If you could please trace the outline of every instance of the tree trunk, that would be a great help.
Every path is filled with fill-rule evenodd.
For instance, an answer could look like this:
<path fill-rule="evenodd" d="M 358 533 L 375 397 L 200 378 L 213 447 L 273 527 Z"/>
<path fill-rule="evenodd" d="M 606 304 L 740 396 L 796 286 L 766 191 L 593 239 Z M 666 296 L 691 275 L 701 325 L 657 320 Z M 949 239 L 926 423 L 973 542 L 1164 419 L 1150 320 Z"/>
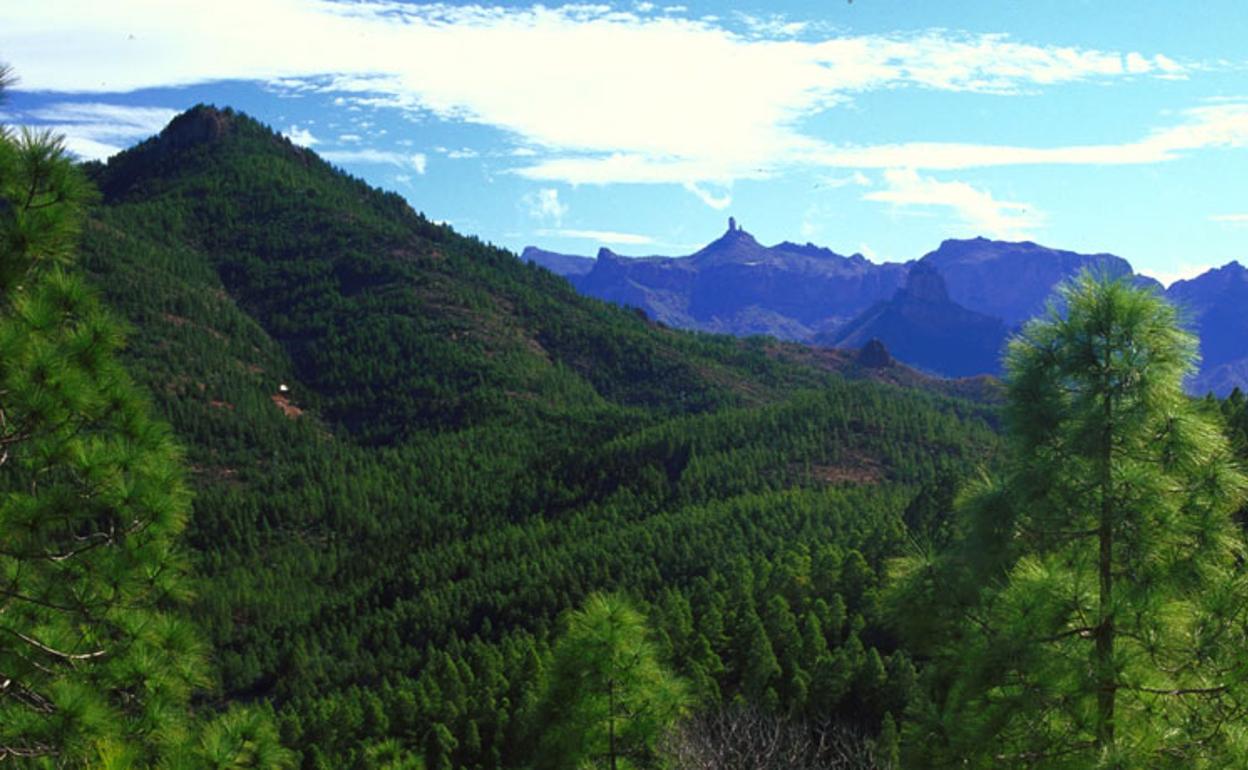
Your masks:
<path fill-rule="evenodd" d="M 608 718 L 609 760 L 610 770 L 617 770 L 616 741 L 614 728 L 615 714 L 615 704 L 614 679 L 609 679 L 608 684 L 609 708 Z"/>
<path fill-rule="evenodd" d="M 1112 609 L 1114 517 L 1112 481 L 1113 421 L 1112 396 L 1108 391 L 1105 396 L 1102 460 L 1100 491 L 1101 501 L 1098 534 L 1099 553 L 1098 562 L 1099 588 L 1095 655 L 1096 659 L 1097 705 L 1096 744 L 1102 750 L 1114 744 L 1114 717 L 1116 693 L 1116 678 L 1113 666 L 1115 627 Z"/>

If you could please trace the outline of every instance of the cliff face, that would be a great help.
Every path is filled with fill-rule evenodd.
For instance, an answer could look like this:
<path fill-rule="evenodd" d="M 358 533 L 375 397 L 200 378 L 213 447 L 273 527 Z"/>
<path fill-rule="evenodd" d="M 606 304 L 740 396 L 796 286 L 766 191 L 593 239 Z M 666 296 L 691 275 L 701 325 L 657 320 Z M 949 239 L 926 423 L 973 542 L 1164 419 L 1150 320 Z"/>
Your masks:
<path fill-rule="evenodd" d="M 1201 372 L 1189 388 L 1196 393 L 1213 392 L 1224 395 L 1234 388 L 1248 389 L 1248 278 L 1248 270 L 1236 261 L 1192 279 L 1175 282 L 1166 292 L 1166 297 L 1177 306 L 1186 326 L 1200 338 Z"/>
<path fill-rule="evenodd" d="M 1007 329 L 1002 320 L 964 308 L 951 300 L 943 276 L 930 264 L 918 261 L 911 269 L 905 286 L 888 301 L 879 303 L 833 335 L 827 336 L 819 340 L 834 347 L 859 348 L 880 342 L 899 359 L 918 367 L 948 377 L 957 377 L 1000 372 L 1000 355 L 1007 337 Z"/>
<path fill-rule="evenodd" d="M 935 267 L 944 279 L 951 299 L 964 307 L 1002 319 L 1007 325 L 1013 327 L 1043 312 L 1047 301 L 1058 284 L 1086 270 L 1114 277 L 1133 274 L 1131 266 L 1125 259 L 1109 254 L 1084 254 L 1048 248 L 1029 242 L 1010 243 L 977 238 L 969 240 L 946 240 L 938 248 L 923 257 L 922 261 Z M 1160 285 L 1150 279 L 1143 279 L 1159 289 Z"/>

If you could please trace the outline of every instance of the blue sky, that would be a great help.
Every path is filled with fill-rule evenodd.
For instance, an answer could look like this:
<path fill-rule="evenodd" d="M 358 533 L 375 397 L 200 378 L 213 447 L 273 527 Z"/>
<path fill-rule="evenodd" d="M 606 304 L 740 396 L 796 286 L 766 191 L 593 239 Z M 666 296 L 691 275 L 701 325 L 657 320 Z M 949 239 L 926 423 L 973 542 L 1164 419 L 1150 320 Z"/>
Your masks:
<path fill-rule="evenodd" d="M 5 123 L 53 127 L 83 157 L 102 158 L 157 131 L 177 112 L 202 101 L 242 109 L 378 186 L 399 192 L 427 216 L 517 251 L 527 244 L 588 255 L 604 244 L 623 254 L 688 253 L 720 234 L 730 213 L 763 242 L 808 241 L 879 261 L 915 259 L 947 238 L 981 235 L 1085 251 L 1110 251 L 1165 281 L 1248 256 L 1248 7 L 1242 0 L 1206 0 L 1199 5 L 1135 0 L 875 0 L 750 3 L 697 2 L 554 5 L 248 0 L 117 2 L 44 0 L 0 4 L 0 60 L 10 63 L 21 80 L 2 109 Z"/>

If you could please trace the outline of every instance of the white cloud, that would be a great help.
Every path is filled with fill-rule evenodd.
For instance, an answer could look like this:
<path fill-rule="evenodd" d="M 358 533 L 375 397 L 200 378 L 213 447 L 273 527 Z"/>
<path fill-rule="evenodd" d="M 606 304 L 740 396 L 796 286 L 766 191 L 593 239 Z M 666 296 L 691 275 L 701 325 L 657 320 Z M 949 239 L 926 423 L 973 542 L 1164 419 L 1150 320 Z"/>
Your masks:
<path fill-rule="evenodd" d="M 1154 64 L 1138 53 L 1132 51 L 1126 58 L 1126 63 L 1127 71 L 1134 74 L 1143 74 L 1147 73 L 1153 69 Z"/>
<path fill-rule="evenodd" d="M 295 144 L 302 147 L 310 147 L 320 142 L 311 132 L 309 129 L 291 125 L 283 134 Z"/>
<path fill-rule="evenodd" d="M 319 153 L 321 157 L 333 163 L 342 164 L 360 163 L 384 165 L 388 164 L 411 170 L 418 174 L 425 174 L 427 166 L 427 156 L 422 153 L 402 153 L 369 148 L 357 150 L 340 150 L 324 151 Z"/>
<path fill-rule="evenodd" d="M 621 245 L 646 245 L 653 244 L 654 240 L 648 236 L 638 234 L 609 231 L 569 229 L 542 229 L 537 231 L 538 235 L 545 237 L 558 237 L 581 240 L 586 240 L 601 243 Z"/>
<path fill-rule="evenodd" d="M 284 89 L 319 89 L 344 99 L 344 105 L 384 107 L 499 127 L 548 157 L 521 170 L 528 178 L 591 183 L 630 181 L 684 183 L 729 182 L 808 160 L 829 150 L 800 129 L 804 120 L 868 91 L 904 87 L 1010 95 L 1060 83 L 1120 78 L 1142 70 L 1176 77 L 1183 67 L 1164 56 L 1029 44 L 1000 35 L 958 34 L 937 30 L 905 35 L 849 35 L 798 29 L 795 22 L 765 18 L 743 36 L 713 18 L 689 19 L 674 5 L 663 15 L 645 15 L 600 5 L 518 7 L 317 0 L 232 0 L 195 4 L 134 0 L 126 14 L 95 0 L 47 0 L 0 5 L 0 48 L 22 75 L 24 89 L 69 92 L 115 92 L 234 79 L 281 83 Z"/>
<path fill-rule="evenodd" d="M 963 222 L 978 234 L 1008 240 L 1026 239 L 1042 221 L 1042 216 L 1026 203 L 997 200 L 988 192 L 959 181 L 946 182 L 922 176 L 912 169 L 894 169 L 884 172 L 885 188 L 865 194 L 864 199 L 904 207 L 940 207 L 952 209 Z"/>
<path fill-rule="evenodd" d="M 1205 105 L 1182 112 L 1185 121 L 1172 126 L 1155 130 L 1142 139 L 1119 144 L 1068 146 L 1045 148 L 1016 146 L 951 143 L 912 143 L 855 147 L 824 147 L 811 152 L 807 159 L 809 163 L 844 168 L 905 168 L 935 170 L 946 170 L 1013 165 L 1121 165 L 1155 163 L 1177 159 L 1186 152 L 1208 148 L 1235 148 L 1248 146 L 1248 101 L 1240 100 Z"/>
<path fill-rule="evenodd" d="M 1237 226 L 1248 226 L 1248 213 L 1236 213 L 1232 214 L 1228 214 L 1212 215 L 1208 217 L 1209 221 Z"/>
<path fill-rule="evenodd" d="M 68 152 L 82 160 L 106 160 L 126 148 L 120 145 L 106 143 L 83 136 L 64 134 L 63 145 Z"/>
<path fill-rule="evenodd" d="M 816 186 L 834 188 L 841 188 L 852 184 L 858 186 L 867 187 L 872 185 L 871 179 L 860 171 L 856 171 L 851 174 L 844 176 L 823 176 L 819 180 Z"/>
<path fill-rule="evenodd" d="M 705 204 L 715 210 L 723 210 L 732 205 L 732 198 L 731 194 L 726 192 L 722 195 L 716 196 L 712 192 L 693 182 L 686 182 L 684 186 L 686 190 L 692 193 Z"/>
<path fill-rule="evenodd" d="M 547 221 L 552 222 L 557 226 L 561 225 L 563 217 L 568 213 L 570 207 L 559 201 L 557 189 L 549 188 L 544 188 L 523 196 L 522 201 L 527 208 L 531 217 L 540 221 Z"/>
<path fill-rule="evenodd" d="M 11 118 L 36 129 L 47 130 L 64 136 L 66 149 L 84 159 L 102 160 L 138 141 L 159 132 L 178 112 L 169 108 L 123 105 L 95 102 L 77 103 L 56 103 L 25 111 Z"/>
<path fill-rule="evenodd" d="M 810 24 L 806 22 L 792 21 L 782 15 L 776 14 L 765 17 L 761 17 L 742 12 L 736 12 L 735 16 L 752 34 L 765 38 L 784 38 L 797 36 L 809 28 Z"/>

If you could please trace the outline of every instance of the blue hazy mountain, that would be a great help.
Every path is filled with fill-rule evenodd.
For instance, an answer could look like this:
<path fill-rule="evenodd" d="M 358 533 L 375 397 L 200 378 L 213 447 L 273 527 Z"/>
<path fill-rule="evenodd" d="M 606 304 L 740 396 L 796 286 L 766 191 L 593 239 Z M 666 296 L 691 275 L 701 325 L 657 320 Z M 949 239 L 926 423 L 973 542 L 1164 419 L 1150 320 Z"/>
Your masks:
<path fill-rule="evenodd" d="M 1135 274 L 1129 261 L 1109 253 L 1086 254 L 1046 247 L 1032 242 L 1008 242 L 981 238 L 945 241 L 917 261 L 876 264 L 859 254 L 844 256 L 817 245 L 787 242 L 765 247 L 730 218 L 727 231 L 699 251 L 686 256 L 623 257 L 603 247 L 594 258 L 549 252 L 529 246 L 523 257 L 568 278 L 582 293 L 644 310 L 650 317 L 672 326 L 745 336 L 759 334 L 814 344 L 856 347 L 878 337 L 899 360 L 948 377 L 1000 372 L 999 355 L 1007 335 L 1044 310 L 1057 285 L 1085 270 L 1111 276 L 1132 276 L 1136 283 L 1152 287 L 1183 308 L 1191 328 L 1201 336 L 1202 369 L 1189 385 L 1192 391 L 1224 394 L 1234 387 L 1248 385 L 1248 270 L 1236 262 L 1165 290 L 1152 278 Z M 927 266 L 907 283 L 915 265 Z"/>
<path fill-rule="evenodd" d="M 1243 388 L 1248 384 L 1248 269 L 1234 261 L 1222 267 L 1210 270 L 1196 278 L 1175 282 L 1166 292 L 1166 297 L 1178 307 L 1188 328 L 1199 336 L 1202 361 L 1200 372 L 1188 389 L 1201 394 L 1210 390 L 1223 396 L 1236 386 Z"/>
<path fill-rule="evenodd" d="M 540 265 L 557 274 L 565 276 L 583 275 L 589 272 L 594 267 L 594 259 L 589 257 L 570 255 L 547 251 L 533 246 L 527 246 L 520 257 L 524 260 Z"/>
<path fill-rule="evenodd" d="M 523 257 L 566 277 L 584 294 L 641 308 L 654 319 L 673 326 L 739 335 L 764 334 L 787 340 L 809 340 L 822 331 L 842 325 L 878 301 L 889 297 L 904 283 L 907 267 L 897 264 L 875 265 L 860 254 L 845 256 L 812 244 L 781 243 L 765 247 L 732 219 L 722 236 L 688 256 L 623 257 L 603 247 L 587 272 L 583 270 L 585 257 L 548 252 L 529 247 Z"/>
<path fill-rule="evenodd" d="M 961 306 L 1002 319 L 1010 327 L 1018 326 L 1042 312 L 1055 287 L 1063 281 L 1085 270 L 1114 277 L 1133 275 L 1133 269 L 1126 259 L 1110 254 L 1085 254 L 1049 248 L 1030 242 L 1007 242 L 976 238 L 967 240 L 946 240 L 936 249 L 923 257 L 922 261 L 935 267 L 944 279 L 950 298 Z M 1161 290 L 1161 285 L 1151 278 L 1141 276 L 1136 280 Z"/>
<path fill-rule="evenodd" d="M 878 303 L 836 333 L 818 338 L 817 342 L 840 348 L 865 348 L 874 340 L 881 341 L 895 357 L 913 366 L 948 377 L 959 377 L 1000 372 L 1000 355 L 1008 335 L 1007 325 L 999 318 L 965 308 L 951 299 L 942 275 L 932 263 L 925 260 L 913 264 L 904 287 L 898 290 L 891 299 Z"/>

